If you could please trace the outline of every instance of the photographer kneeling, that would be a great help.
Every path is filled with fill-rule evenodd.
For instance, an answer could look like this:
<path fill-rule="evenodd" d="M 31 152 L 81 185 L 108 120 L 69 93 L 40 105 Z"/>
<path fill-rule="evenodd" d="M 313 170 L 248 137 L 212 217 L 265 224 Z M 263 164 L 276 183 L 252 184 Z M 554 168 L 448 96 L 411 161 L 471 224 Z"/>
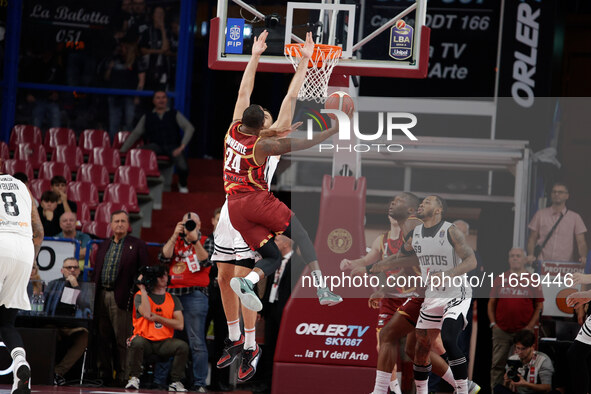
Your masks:
<path fill-rule="evenodd" d="M 140 269 L 141 274 L 137 279 L 136 283 L 140 291 L 135 294 L 133 313 L 133 335 L 128 342 L 129 346 L 127 364 L 131 376 L 125 389 L 139 389 L 139 377 L 141 373 L 144 357 L 153 354 L 163 358 L 174 357 L 171 372 L 171 378 L 172 382 L 167 391 L 187 392 L 181 381 L 185 376 L 185 367 L 188 357 L 188 346 L 185 341 L 173 338 L 174 330 L 182 330 L 184 325 L 182 306 L 178 298 L 166 292 L 168 281 L 167 266 L 145 266 Z"/>
<path fill-rule="evenodd" d="M 517 393 L 544 393 L 552 391 L 552 377 L 554 370 L 552 362 L 546 354 L 534 350 L 535 335 L 532 331 L 524 329 L 516 333 L 513 341 L 515 349 L 515 354 L 509 357 L 506 367 L 506 372 L 504 376 L 504 385 L 497 384 L 494 389 L 494 394 Z"/>

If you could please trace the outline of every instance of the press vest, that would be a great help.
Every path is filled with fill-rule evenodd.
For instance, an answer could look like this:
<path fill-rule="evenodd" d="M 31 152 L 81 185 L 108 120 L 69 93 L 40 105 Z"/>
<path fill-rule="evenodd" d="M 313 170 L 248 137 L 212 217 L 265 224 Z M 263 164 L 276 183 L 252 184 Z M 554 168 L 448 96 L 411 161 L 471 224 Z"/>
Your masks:
<path fill-rule="evenodd" d="M 150 321 L 142 316 L 136 318 L 137 312 L 134 301 L 133 316 L 134 336 L 140 336 L 152 341 L 159 341 L 174 337 L 174 329 L 157 322 Z M 169 319 L 173 318 L 175 304 L 172 295 L 165 293 L 165 301 L 160 305 L 154 303 L 152 299 L 148 296 L 152 313 Z M 142 294 L 139 290 L 135 295 Z"/>

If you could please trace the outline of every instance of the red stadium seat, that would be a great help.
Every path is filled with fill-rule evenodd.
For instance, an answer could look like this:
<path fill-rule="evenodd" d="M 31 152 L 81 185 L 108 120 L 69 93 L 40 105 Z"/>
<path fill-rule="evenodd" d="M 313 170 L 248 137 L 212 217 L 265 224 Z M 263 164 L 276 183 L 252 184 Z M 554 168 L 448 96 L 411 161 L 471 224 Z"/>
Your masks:
<path fill-rule="evenodd" d="M 71 172 L 69 167 L 66 163 L 51 161 L 43 162 L 39 170 L 38 177 L 40 179 L 50 179 L 54 176 L 59 175 L 63 176 L 67 182 L 71 182 Z"/>
<path fill-rule="evenodd" d="M 76 177 L 76 181 L 89 182 L 94 183 L 97 187 L 99 192 L 103 192 L 108 184 L 110 183 L 109 173 L 105 166 L 100 165 L 96 164 L 82 164 L 78 169 Z"/>
<path fill-rule="evenodd" d="M 99 204 L 96 207 L 94 219 L 97 223 L 98 222 L 110 223 L 111 219 L 111 213 L 121 210 L 127 211 L 127 207 L 123 204 L 119 203 L 107 202 L 103 202 Z"/>
<path fill-rule="evenodd" d="M 110 238 L 113 234 L 110 223 L 103 223 L 94 221 L 90 222 L 84 224 L 82 228 L 83 232 L 93 235 L 99 238 L 104 238 L 102 239 Z"/>
<path fill-rule="evenodd" d="M 130 212 L 136 213 L 140 211 L 136 192 L 134 187 L 130 185 L 113 183 L 108 185 L 106 189 L 103 197 L 103 201 L 106 202 L 122 203 L 128 208 Z"/>
<path fill-rule="evenodd" d="M 55 127 L 48 130 L 45 136 L 44 144 L 47 150 L 51 151 L 52 150 L 59 145 L 65 145 L 76 146 L 76 135 L 74 130 L 67 128 L 63 128 Z"/>
<path fill-rule="evenodd" d="M 101 147 L 110 148 L 111 146 L 109 136 L 107 132 L 103 130 L 95 129 L 87 129 L 83 131 L 81 136 L 79 145 L 85 155 L 89 155 L 94 147 Z"/>
<path fill-rule="evenodd" d="M 30 162 L 21 160 L 9 159 L 10 160 L 5 160 L 3 164 L 4 168 L 3 172 L 12 175 L 17 172 L 22 172 L 26 174 L 29 180 L 34 179 L 34 172 L 32 164 Z"/>
<path fill-rule="evenodd" d="M 45 191 L 51 190 L 51 185 L 50 180 L 46 179 L 30 179 L 29 182 L 29 188 L 34 197 L 38 200 L 40 200 L 42 193 Z"/>
<path fill-rule="evenodd" d="M 150 192 L 148 187 L 147 178 L 143 169 L 139 167 L 126 166 L 120 166 L 117 170 L 114 177 L 114 183 L 118 183 L 127 184 L 134 186 L 137 194 L 149 194 Z"/>
<path fill-rule="evenodd" d="M 5 142 L 1 141 L 0 142 L 0 159 L 7 160 L 10 158 L 10 154 L 8 145 Z"/>
<path fill-rule="evenodd" d="M 125 141 L 129 136 L 132 133 L 128 131 L 119 131 L 116 135 L 115 139 L 113 142 L 112 147 L 115 149 L 119 150 L 123 145 Z M 141 138 L 135 142 L 131 148 L 136 148 L 143 145 L 143 141 Z"/>
<path fill-rule="evenodd" d="M 43 142 L 41 129 L 35 126 L 29 125 L 15 125 L 12 129 L 9 141 L 9 146 L 10 150 L 15 150 L 16 144 L 23 143 L 31 143 L 39 145 Z"/>
<path fill-rule="evenodd" d="M 158 166 L 157 156 L 154 152 L 150 150 L 138 149 L 131 149 L 126 156 L 125 165 L 143 168 L 147 176 L 160 177 L 160 172 Z"/>
<path fill-rule="evenodd" d="M 77 203 L 86 203 L 92 210 L 98 205 L 99 201 L 99 197 L 98 190 L 97 186 L 93 183 L 87 182 L 81 182 L 78 181 L 74 182 L 68 182 L 68 199 L 69 199 Z"/>
<path fill-rule="evenodd" d="M 34 170 L 38 170 L 43 162 L 47 161 L 46 151 L 43 145 L 38 144 L 26 143 L 21 143 L 16 145 L 14 156 L 14 159 L 21 160 L 29 161 L 32 165 Z"/>
<path fill-rule="evenodd" d="M 95 147 L 89 156 L 88 163 L 93 164 L 97 164 L 105 166 L 110 174 L 113 174 L 116 170 L 121 164 L 120 154 L 118 150 L 109 148 L 103 148 Z"/>
<path fill-rule="evenodd" d="M 76 146 L 62 145 L 58 145 L 53 152 L 51 160 L 57 162 L 65 163 L 69 166 L 71 170 L 76 171 L 84 161 L 84 156 L 81 148 Z"/>
<path fill-rule="evenodd" d="M 78 229 L 81 229 L 82 225 L 86 223 L 91 221 L 91 210 L 88 204 L 84 203 L 85 202 L 81 202 L 78 204 L 77 215 L 77 220 L 81 223 L 80 227 L 77 226 Z M 81 246 L 85 248 L 85 245 Z"/>

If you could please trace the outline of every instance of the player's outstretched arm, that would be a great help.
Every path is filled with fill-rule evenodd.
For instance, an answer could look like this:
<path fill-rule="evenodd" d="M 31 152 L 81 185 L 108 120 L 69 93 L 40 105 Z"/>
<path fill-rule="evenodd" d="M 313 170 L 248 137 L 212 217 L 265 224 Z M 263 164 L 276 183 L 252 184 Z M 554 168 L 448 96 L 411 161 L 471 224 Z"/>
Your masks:
<path fill-rule="evenodd" d="M 233 115 L 233 120 L 241 119 L 244 111 L 250 104 L 250 97 L 253 91 L 256 72 L 260 57 L 267 47 L 265 40 L 266 40 L 268 33 L 265 29 L 258 37 L 255 37 L 252 49 L 252 54 L 243 74 Z"/>
<path fill-rule="evenodd" d="M 454 249 L 457 255 L 462 259 L 461 263 L 450 271 L 445 275 L 456 276 L 462 275 L 476 268 L 477 264 L 476 258 L 473 249 L 468 245 L 463 233 L 453 224 L 448 230 L 454 245 Z"/>
<path fill-rule="evenodd" d="M 302 85 L 303 84 L 308 67 L 308 63 L 314 51 L 314 40 L 311 32 L 306 33 L 306 40 L 303 48 L 301 52 L 302 56 L 295 73 L 292 79 L 286 95 L 283 101 L 276 121 L 273 127 L 281 128 L 288 127 L 291 123 L 293 118 L 293 114 L 295 110 L 295 102 Z"/>
<path fill-rule="evenodd" d="M 343 259 L 340 264 L 340 269 L 344 271 L 353 269 L 357 267 L 364 267 L 369 265 L 378 261 L 381 255 L 380 250 L 382 236 L 378 236 L 373 242 L 370 251 L 364 256 L 358 259 L 352 260 L 347 259 Z"/>
<path fill-rule="evenodd" d="M 282 155 L 294 151 L 304 150 L 316 145 L 338 132 L 338 122 L 334 122 L 336 123 L 330 128 L 320 133 L 315 134 L 312 139 L 286 138 L 276 138 L 278 137 L 260 139 L 255 146 L 254 151 L 255 158 L 258 163 L 262 163 L 268 156 Z"/>
<path fill-rule="evenodd" d="M 29 190 L 32 200 L 31 217 L 31 222 L 33 238 L 34 249 L 35 253 L 34 255 L 36 260 L 42 244 L 44 236 L 44 231 L 42 223 L 37 209 L 34 202 L 34 198 Z"/>
<path fill-rule="evenodd" d="M 419 262 L 418 257 L 414 254 L 407 256 L 401 254 L 397 254 L 388 257 L 383 260 L 379 261 L 372 266 L 370 272 L 375 273 L 387 271 L 396 268 L 419 266 Z"/>

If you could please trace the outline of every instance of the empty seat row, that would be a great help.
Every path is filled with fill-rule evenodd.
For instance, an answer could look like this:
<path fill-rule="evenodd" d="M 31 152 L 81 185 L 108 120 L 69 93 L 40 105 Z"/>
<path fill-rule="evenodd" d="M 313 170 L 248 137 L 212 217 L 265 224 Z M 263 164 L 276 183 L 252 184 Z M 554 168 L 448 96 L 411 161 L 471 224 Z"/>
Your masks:
<path fill-rule="evenodd" d="M 154 152 L 149 150 L 133 149 L 126 154 L 125 165 L 134 167 L 143 168 L 147 176 L 156 177 L 160 176 L 157 158 Z M 41 174 L 41 168 L 49 166 L 46 161 L 45 148 L 41 145 L 35 146 L 29 143 L 18 145 L 13 160 L 20 161 L 26 161 L 32 167 L 33 171 L 39 170 Z M 94 148 L 88 160 L 89 164 L 97 164 L 105 167 L 109 174 L 115 174 L 121 165 L 121 159 L 117 150 L 109 148 Z M 51 162 L 63 163 L 67 165 L 69 169 L 77 172 L 80 167 L 84 164 L 83 156 L 80 148 L 60 145 L 54 151 Z M 9 161 L 10 159 L 3 157 L 5 161 Z M 12 173 L 7 168 L 5 172 Z M 26 169 L 21 171 L 25 172 L 29 175 Z M 66 176 L 67 180 L 72 176 Z"/>
<path fill-rule="evenodd" d="M 76 139 L 76 134 L 73 129 L 65 128 L 49 128 L 43 140 L 41 129 L 35 126 L 29 125 L 14 125 L 10 136 L 9 145 L 10 150 L 14 150 L 17 144 L 22 143 L 31 143 L 39 145 L 43 144 L 47 150 L 52 149 L 59 145 L 77 146 Z M 110 137 L 106 131 L 98 129 L 86 129 L 81 134 L 78 146 L 82 149 L 84 154 L 88 154 L 94 147 L 111 147 Z M 112 145 L 113 148 L 119 149 L 130 134 L 130 131 L 122 131 L 116 134 L 115 140 Z M 139 146 L 143 143 L 139 141 L 134 144 L 134 147 Z"/>

